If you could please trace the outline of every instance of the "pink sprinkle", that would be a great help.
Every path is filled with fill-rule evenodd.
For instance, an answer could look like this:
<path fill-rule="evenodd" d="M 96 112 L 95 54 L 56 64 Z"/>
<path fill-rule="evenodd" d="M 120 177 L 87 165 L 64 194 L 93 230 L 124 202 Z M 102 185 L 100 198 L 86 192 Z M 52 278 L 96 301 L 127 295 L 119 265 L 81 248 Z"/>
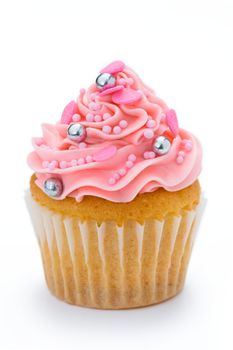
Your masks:
<path fill-rule="evenodd" d="M 127 169 L 128 168 L 132 168 L 134 164 L 132 161 L 127 161 L 126 164 Z"/>
<path fill-rule="evenodd" d="M 155 158 L 156 155 L 155 154 L 152 150 L 151 152 L 148 152 L 148 158 L 151 159 Z"/>
<path fill-rule="evenodd" d="M 156 122 L 154 120 L 150 119 L 149 121 L 148 119 L 146 126 L 149 128 L 154 128 L 156 124 Z"/>
<path fill-rule="evenodd" d="M 144 137 L 148 139 L 150 139 L 154 137 L 154 133 L 153 130 L 149 129 L 146 129 L 144 132 Z"/>
<path fill-rule="evenodd" d="M 189 142 L 188 140 L 185 144 L 185 150 L 189 152 L 192 150 L 193 145 L 191 139 Z"/>
<path fill-rule="evenodd" d="M 87 146 L 88 145 L 84 142 L 80 142 L 79 145 L 79 149 L 85 149 Z"/>
<path fill-rule="evenodd" d="M 49 162 L 47 161 L 43 161 L 42 164 L 43 169 L 44 168 L 48 168 L 49 164 Z"/>
<path fill-rule="evenodd" d="M 87 121 L 89 122 L 93 122 L 94 120 L 94 115 L 91 113 L 87 113 L 86 118 Z"/>
<path fill-rule="evenodd" d="M 79 114 L 75 114 L 72 116 L 72 120 L 75 122 L 77 122 L 81 120 L 81 116 Z"/>
<path fill-rule="evenodd" d="M 86 162 L 89 163 L 93 162 L 93 157 L 91 155 L 87 155 L 89 156 L 86 156 Z"/>
<path fill-rule="evenodd" d="M 135 162 L 136 160 L 136 155 L 134 154 L 130 154 L 128 157 L 128 161 L 130 161 Z"/>
<path fill-rule="evenodd" d="M 109 113 L 104 113 L 103 115 L 103 119 L 106 120 L 110 118 L 111 116 L 111 114 Z"/>
<path fill-rule="evenodd" d="M 62 124 L 70 124 L 72 120 L 72 116 L 77 113 L 78 107 L 78 106 L 75 101 L 71 101 L 64 109 L 62 114 L 61 121 Z"/>
<path fill-rule="evenodd" d="M 73 159 L 72 161 L 71 159 L 71 165 L 74 166 L 72 167 L 77 166 L 77 160 Z"/>
<path fill-rule="evenodd" d="M 142 93 L 138 91 L 134 90 L 130 88 L 124 88 L 123 90 L 116 92 L 112 95 L 112 99 L 114 103 L 119 104 L 129 104 L 134 103 L 141 99 L 142 97 Z"/>
<path fill-rule="evenodd" d="M 110 185 L 114 185 L 116 183 L 116 179 L 113 177 L 111 177 L 108 181 L 108 182 Z"/>
<path fill-rule="evenodd" d="M 176 136 L 179 132 L 179 128 L 178 121 L 176 114 L 176 112 L 172 109 L 171 109 L 166 112 L 166 121 L 169 128 L 173 134 L 174 135 Z"/>
<path fill-rule="evenodd" d="M 115 61 L 111 63 L 101 70 L 100 73 L 104 73 L 106 72 L 112 74 L 120 72 L 124 69 L 125 65 L 122 61 Z"/>
<path fill-rule="evenodd" d="M 116 134 L 120 134 L 122 130 L 121 127 L 117 126 L 116 125 L 113 129 L 113 133 Z"/>
<path fill-rule="evenodd" d="M 128 124 L 129 123 L 125 120 L 121 120 L 119 124 L 120 127 L 124 129 L 125 128 L 127 128 Z"/>
<path fill-rule="evenodd" d="M 111 126 L 107 125 L 105 125 L 104 127 L 103 125 L 102 131 L 107 134 L 110 134 L 112 130 Z"/>
<path fill-rule="evenodd" d="M 183 151 L 179 151 L 178 154 L 180 156 L 185 157 L 185 152 Z"/>
<path fill-rule="evenodd" d="M 65 161 L 61 161 L 59 164 L 61 169 L 63 169 L 67 168 L 67 162 Z"/>
<path fill-rule="evenodd" d="M 83 165 L 85 162 L 84 158 L 79 158 L 77 162 L 78 165 Z"/>
<path fill-rule="evenodd" d="M 89 105 L 90 110 L 96 111 L 100 109 L 101 109 L 101 105 L 98 104 L 94 102 L 91 102 Z"/>
<path fill-rule="evenodd" d="M 114 173 L 113 177 L 117 180 L 121 179 L 120 178 L 120 175 L 118 173 Z"/>
<path fill-rule="evenodd" d="M 99 115 L 95 115 L 94 119 L 96 123 L 97 122 L 100 122 L 102 119 L 103 118 Z"/>
<path fill-rule="evenodd" d="M 180 156 L 179 155 L 176 159 L 177 164 L 182 164 L 184 160 L 184 157 Z"/>
<path fill-rule="evenodd" d="M 144 152 L 143 157 L 144 155 L 144 159 L 149 159 L 150 158 L 149 154 L 151 153 L 149 152 Z"/>
<path fill-rule="evenodd" d="M 126 169 L 125 168 L 121 168 L 118 172 L 119 172 L 120 176 L 124 176 L 126 173 Z"/>

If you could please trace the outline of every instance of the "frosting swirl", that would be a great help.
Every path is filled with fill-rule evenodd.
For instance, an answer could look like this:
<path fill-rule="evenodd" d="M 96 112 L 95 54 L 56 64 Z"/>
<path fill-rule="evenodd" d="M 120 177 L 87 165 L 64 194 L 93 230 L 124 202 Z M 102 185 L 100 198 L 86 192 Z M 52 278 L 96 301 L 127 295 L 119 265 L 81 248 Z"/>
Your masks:
<path fill-rule="evenodd" d="M 50 178 L 59 178 L 63 184 L 63 193 L 55 199 L 63 199 L 67 196 L 73 197 L 80 202 L 84 196 L 89 195 L 101 197 L 114 202 L 128 202 L 134 199 L 139 193 L 150 192 L 162 187 L 169 191 L 176 191 L 188 186 L 194 182 L 200 173 L 202 153 L 200 143 L 191 133 L 179 128 L 175 112 L 169 109 L 165 103 L 155 95 L 153 91 L 143 83 L 135 73 L 122 62 L 117 61 L 104 68 L 101 72 L 111 75 L 114 79 L 114 83 L 101 88 L 93 83 L 87 90 L 81 89 L 77 101 L 73 101 L 67 105 L 63 112 L 61 120 L 56 124 L 42 124 L 43 137 L 33 139 L 34 151 L 28 156 L 28 163 L 35 172 L 37 178 L 36 183 L 43 191 L 45 181 Z M 73 122 L 83 125 L 85 132 L 84 138 L 78 141 L 69 137 L 68 129 Z M 156 151 L 155 141 L 158 136 L 164 136 L 171 146 L 164 155 Z"/>

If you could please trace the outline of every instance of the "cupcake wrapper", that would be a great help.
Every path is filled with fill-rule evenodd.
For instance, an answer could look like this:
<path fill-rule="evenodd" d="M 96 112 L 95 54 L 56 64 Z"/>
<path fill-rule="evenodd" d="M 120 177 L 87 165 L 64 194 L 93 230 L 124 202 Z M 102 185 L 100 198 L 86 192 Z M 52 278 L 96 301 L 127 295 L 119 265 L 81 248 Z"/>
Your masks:
<path fill-rule="evenodd" d="M 203 209 L 203 203 L 193 210 L 189 211 L 183 211 L 179 216 L 169 215 L 162 221 L 148 219 L 141 225 L 132 220 L 126 221 L 121 227 L 110 221 L 103 222 L 99 227 L 95 221 L 80 222 L 77 218 L 59 215 L 41 206 L 32 199 L 31 195 L 27 193 L 26 200 L 27 204 L 40 247 L 46 281 L 49 289 L 55 296 L 72 304 L 98 308 L 117 309 L 143 306 L 161 302 L 172 297 L 182 290 L 184 283 L 188 264 L 198 223 Z"/>

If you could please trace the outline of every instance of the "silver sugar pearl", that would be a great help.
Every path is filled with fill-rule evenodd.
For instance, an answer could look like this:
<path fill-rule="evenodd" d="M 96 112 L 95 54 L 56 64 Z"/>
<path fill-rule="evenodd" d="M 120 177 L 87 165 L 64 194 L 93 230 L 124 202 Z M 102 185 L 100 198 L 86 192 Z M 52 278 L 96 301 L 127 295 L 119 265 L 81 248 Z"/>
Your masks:
<path fill-rule="evenodd" d="M 72 140 L 79 142 L 83 141 L 86 137 L 86 130 L 84 126 L 79 123 L 74 123 L 76 124 L 71 124 L 68 129 L 67 132 L 68 137 Z"/>
<path fill-rule="evenodd" d="M 63 185 L 61 180 L 57 178 L 48 178 L 44 183 L 44 189 L 47 195 L 51 197 L 58 197 L 62 194 L 63 190 Z"/>
<path fill-rule="evenodd" d="M 169 140 L 164 136 L 158 136 L 154 141 L 153 145 L 153 149 L 155 153 L 159 155 L 163 155 L 169 152 L 170 148 L 171 148 L 171 144 Z"/>
<path fill-rule="evenodd" d="M 97 88 L 101 89 L 103 88 L 110 87 L 115 85 L 116 81 L 115 77 L 109 73 L 101 73 L 96 79 L 96 84 Z"/>

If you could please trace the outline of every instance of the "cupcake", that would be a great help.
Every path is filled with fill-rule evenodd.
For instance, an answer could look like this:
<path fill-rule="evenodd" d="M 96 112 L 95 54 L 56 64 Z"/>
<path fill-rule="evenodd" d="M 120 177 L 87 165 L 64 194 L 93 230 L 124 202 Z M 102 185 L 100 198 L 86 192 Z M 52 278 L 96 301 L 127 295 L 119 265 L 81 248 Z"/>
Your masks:
<path fill-rule="evenodd" d="M 179 127 L 176 112 L 168 107 L 134 72 L 121 61 L 116 61 L 102 69 L 94 82 L 87 90 L 81 89 L 77 100 L 71 102 L 65 107 L 60 119 L 56 124 L 42 124 L 42 137 L 33 138 L 34 151 L 28 156 L 28 163 L 34 172 L 31 178 L 29 191 L 26 200 L 41 252 L 46 282 L 50 291 L 58 298 L 72 304 L 89 307 L 105 309 L 124 309 L 149 305 L 159 303 L 178 294 L 183 288 L 200 212 L 200 200 L 201 192 L 198 178 L 201 168 L 202 151 L 198 140 L 189 132 Z"/>

